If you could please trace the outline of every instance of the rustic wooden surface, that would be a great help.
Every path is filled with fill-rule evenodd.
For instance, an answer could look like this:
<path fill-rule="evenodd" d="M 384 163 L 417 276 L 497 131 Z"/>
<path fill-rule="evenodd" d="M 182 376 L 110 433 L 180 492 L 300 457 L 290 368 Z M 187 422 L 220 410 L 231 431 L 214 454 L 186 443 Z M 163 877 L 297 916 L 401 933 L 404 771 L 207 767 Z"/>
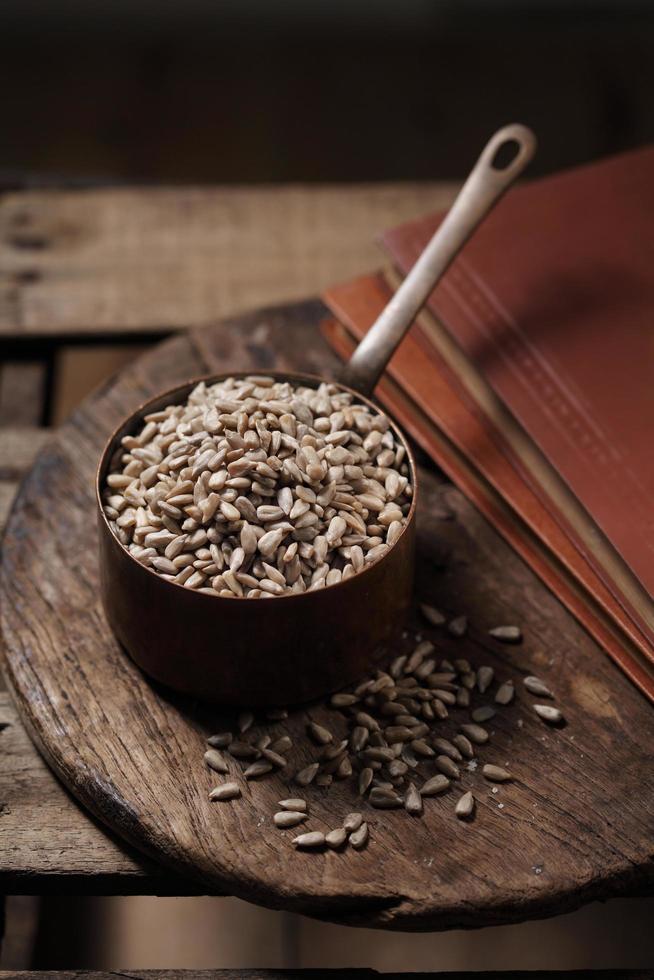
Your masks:
<path fill-rule="evenodd" d="M 559 732 L 547 728 L 527 709 L 524 697 L 492 724 L 493 738 L 482 760 L 511 764 L 517 780 L 494 795 L 477 771 L 462 781 L 478 793 L 478 818 L 469 826 L 452 818 L 453 794 L 429 801 L 424 819 L 412 822 L 405 814 L 369 811 L 373 843 L 364 852 L 305 854 L 293 852 L 288 838 L 264 819 L 289 790 L 277 777 L 251 787 L 240 802 L 212 807 L 205 798 L 212 781 L 202 764 L 203 736 L 225 724 L 217 710 L 202 708 L 153 690 L 120 651 L 105 624 L 98 601 L 92 486 L 94 469 L 103 440 L 119 419 L 156 390 L 203 372 L 252 367 L 325 371 L 334 362 L 315 329 L 323 308 L 316 302 L 256 315 L 168 341 L 96 393 L 42 451 L 20 494 L 7 526 L 2 567 L 3 631 L 8 674 L 23 718 L 54 768 L 81 801 L 132 844 L 211 891 L 221 890 L 263 904 L 347 923 L 416 930 L 487 925 L 564 912 L 592 899 L 646 892 L 654 883 L 654 788 L 651 779 L 652 710 L 568 615 L 455 490 L 424 471 L 419 593 L 451 613 L 468 611 L 473 628 L 461 641 L 420 625 L 424 635 L 434 636 L 443 652 L 493 664 L 501 676 L 519 676 L 536 671 L 556 688 L 570 724 Z M 340 783 L 329 791 L 309 790 L 315 826 L 332 826 L 356 805 L 350 787 Z M 488 627 L 517 619 L 526 633 L 523 647 L 498 648 L 485 636 Z M 296 730 L 299 720 L 293 716 L 278 729 Z"/>
<path fill-rule="evenodd" d="M 166 332 L 263 305 L 319 293 L 326 285 L 379 265 L 380 254 L 374 239 L 386 228 L 426 212 L 447 207 L 455 194 L 455 184 L 440 183 L 206 188 L 123 188 L 65 191 L 30 191 L 0 195 L 0 338 L 27 341 L 36 338 L 80 338 Z"/>
<path fill-rule="evenodd" d="M 125 894 L 182 895 L 199 893 L 197 885 L 144 858 L 91 817 L 76 801 L 53 775 L 29 738 L 7 693 L 3 691 L 0 695 L 0 834 L 2 841 L 0 852 L 0 894 L 19 895 L 68 894 Z"/>
<path fill-rule="evenodd" d="M 447 973 L 382 973 L 369 969 L 335 969 L 331 970 L 309 969 L 264 969 L 242 970 L 237 969 L 193 970 L 166 970 L 56 971 L 57 980 L 118 980 L 123 977 L 129 980 L 378 980 L 451 980 L 492 980 L 501 976 L 502 980 L 652 980 L 654 970 L 584 970 L 559 972 L 551 971 L 513 971 L 498 973 L 465 972 Z M 54 974 L 44 971 L 0 971 L 0 980 L 48 980 Z"/>

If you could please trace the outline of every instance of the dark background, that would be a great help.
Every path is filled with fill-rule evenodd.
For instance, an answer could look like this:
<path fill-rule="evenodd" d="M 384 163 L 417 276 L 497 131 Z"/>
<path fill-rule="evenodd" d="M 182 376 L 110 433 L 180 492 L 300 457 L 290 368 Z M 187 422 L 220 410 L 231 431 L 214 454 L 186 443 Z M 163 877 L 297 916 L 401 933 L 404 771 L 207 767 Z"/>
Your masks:
<path fill-rule="evenodd" d="M 0 174 L 5 184 L 25 178 L 165 182 L 343 181 L 463 177 L 484 141 L 499 124 L 518 120 L 533 126 L 541 141 L 532 174 L 544 173 L 647 142 L 654 137 L 654 4 L 624 0 L 605 3 L 479 0 L 182 0 L 4 0 L 0 6 Z"/>

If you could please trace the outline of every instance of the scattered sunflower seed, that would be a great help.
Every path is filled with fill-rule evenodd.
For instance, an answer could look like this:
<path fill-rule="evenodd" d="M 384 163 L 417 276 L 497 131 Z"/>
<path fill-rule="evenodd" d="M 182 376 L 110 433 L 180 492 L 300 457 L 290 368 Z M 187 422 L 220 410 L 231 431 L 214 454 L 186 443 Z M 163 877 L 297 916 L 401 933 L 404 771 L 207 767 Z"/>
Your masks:
<path fill-rule="evenodd" d="M 446 617 L 438 610 L 434 607 L 428 604 L 420 604 L 420 608 L 423 615 L 432 626 L 442 626 L 446 621 Z"/>
<path fill-rule="evenodd" d="M 265 775 L 271 772 L 274 766 L 269 762 L 264 760 L 260 760 L 254 762 L 247 767 L 244 772 L 244 777 L 249 780 Z"/>
<path fill-rule="evenodd" d="M 315 742 L 320 745 L 327 745 L 333 741 L 333 737 L 332 733 L 322 726 L 312 721 L 307 724 L 307 729 L 310 735 Z"/>
<path fill-rule="evenodd" d="M 485 764 L 482 769 L 483 776 L 490 781 L 497 782 L 505 782 L 510 781 L 514 778 L 511 773 L 501 767 L 491 764 Z"/>
<path fill-rule="evenodd" d="M 447 628 L 449 633 L 453 636 L 459 638 L 465 635 L 467 631 L 467 616 L 459 616 L 449 622 Z"/>
<path fill-rule="evenodd" d="M 249 730 L 254 722 L 254 714 L 249 711 L 243 711 L 238 715 L 237 724 L 239 733 L 243 734 Z"/>
<path fill-rule="evenodd" d="M 248 743 L 240 741 L 233 741 L 229 744 L 228 749 L 229 753 L 235 758 L 242 760 L 247 760 L 259 758 L 260 752 L 255 746 Z"/>
<path fill-rule="evenodd" d="M 319 763 L 315 763 L 307 766 L 296 773 L 295 778 L 296 783 L 301 786 L 307 786 L 313 781 L 319 769 Z"/>
<path fill-rule="evenodd" d="M 486 729 L 475 723 L 471 723 L 469 724 L 461 724 L 460 728 L 463 734 L 473 743 L 479 745 L 485 744 L 489 739 L 489 735 Z"/>
<path fill-rule="evenodd" d="M 391 809 L 404 806 L 402 798 L 392 791 L 376 786 L 370 791 L 369 801 L 372 806 L 379 809 Z"/>
<path fill-rule="evenodd" d="M 291 828 L 306 820 L 308 816 L 306 812 L 287 810 L 284 809 L 276 813 L 273 818 L 275 826 L 281 829 Z"/>
<path fill-rule="evenodd" d="M 369 838 L 368 824 L 365 821 L 357 830 L 350 834 L 349 841 L 352 847 L 358 850 L 364 848 Z"/>
<path fill-rule="evenodd" d="M 498 689 L 495 696 L 495 702 L 500 705 L 505 706 L 512 702 L 515 694 L 515 688 L 513 682 L 509 680 L 510 681 L 503 682 Z"/>
<path fill-rule="evenodd" d="M 359 774 L 358 787 L 359 795 L 364 796 L 371 784 L 374 777 L 374 770 L 370 767 L 364 767 Z"/>
<path fill-rule="evenodd" d="M 325 842 L 325 835 L 321 832 L 315 831 L 299 835 L 299 836 L 293 839 L 293 843 L 297 848 L 304 849 L 312 849 L 324 846 Z"/>
<path fill-rule="evenodd" d="M 538 716 L 549 724 L 556 725 L 561 724 L 565 720 L 562 712 L 558 709 L 550 705 L 534 704 L 533 706 L 534 710 Z"/>
<path fill-rule="evenodd" d="M 208 750 L 204 754 L 204 760 L 208 767 L 217 773 L 224 774 L 228 772 L 229 768 L 227 765 L 221 752 L 213 748 Z"/>
<path fill-rule="evenodd" d="M 207 741 L 210 746 L 217 748 L 227 748 L 234 738 L 231 732 L 225 732 L 210 736 Z"/>
<path fill-rule="evenodd" d="M 327 846 L 333 849 L 337 849 L 345 844 L 347 837 L 347 833 L 345 829 L 341 828 L 336 828 L 325 835 L 325 842 Z"/>
<path fill-rule="evenodd" d="M 519 643 L 522 639 L 522 634 L 520 628 L 514 625 L 496 626 L 488 631 L 490 636 L 504 643 Z"/>
<path fill-rule="evenodd" d="M 496 715 L 496 709 L 490 705 L 482 705 L 472 711 L 471 716 L 472 721 L 478 723 L 483 723 L 490 720 Z"/>
<path fill-rule="evenodd" d="M 228 782 L 215 787 L 209 794 L 209 798 L 212 802 L 232 800 L 241 796 L 241 791 L 239 785 L 233 782 Z"/>
<path fill-rule="evenodd" d="M 307 805 L 306 801 L 300 798 L 290 798 L 288 799 L 278 801 L 278 804 L 283 810 L 307 812 Z"/>
<path fill-rule="evenodd" d="M 463 757 L 467 759 L 473 758 L 475 754 L 473 746 L 470 740 L 464 734 L 458 734 L 452 737 L 452 741 Z"/>
<path fill-rule="evenodd" d="M 553 694 L 547 686 L 538 678 L 534 676 L 528 676 L 523 679 L 523 684 L 528 692 L 536 696 L 554 698 Z"/>
<path fill-rule="evenodd" d="M 456 780 L 460 778 L 460 772 L 458 766 L 454 763 L 452 759 L 445 755 L 440 755 L 435 758 L 434 762 L 439 771 L 450 779 L 454 779 Z"/>
<path fill-rule="evenodd" d="M 421 794 L 416 788 L 414 784 L 410 783 L 404 798 L 404 806 L 407 812 L 413 815 L 420 815 L 423 811 L 423 806 Z"/>
<path fill-rule="evenodd" d="M 450 786 L 450 781 L 445 775 L 439 774 L 427 780 L 420 789 L 421 796 L 425 797 L 429 797 L 437 795 L 447 790 Z"/>
<path fill-rule="evenodd" d="M 475 806 L 475 802 L 473 794 L 470 791 L 465 793 L 460 797 L 455 806 L 455 814 L 460 819 L 465 819 L 471 817 L 474 812 Z"/>
<path fill-rule="evenodd" d="M 357 830 L 363 822 L 363 817 L 361 813 L 353 812 L 347 815 L 343 821 L 343 828 L 347 833 L 351 833 Z"/>
<path fill-rule="evenodd" d="M 477 686 L 480 693 L 484 694 L 492 682 L 494 677 L 494 669 L 489 666 L 481 666 L 477 672 Z"/>

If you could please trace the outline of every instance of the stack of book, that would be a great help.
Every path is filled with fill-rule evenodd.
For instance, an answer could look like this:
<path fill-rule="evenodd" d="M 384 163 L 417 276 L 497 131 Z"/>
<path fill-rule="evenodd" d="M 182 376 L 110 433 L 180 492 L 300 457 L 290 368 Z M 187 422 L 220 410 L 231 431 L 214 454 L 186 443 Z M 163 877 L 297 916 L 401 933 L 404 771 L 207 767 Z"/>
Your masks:
<path fill-rule="evenodd" d="M 654 700 L 654 281 L 654 149 L 645 149 L 524 185 L 508 193 L 458 256 L 395 354 L 375 394 L 381 402 L 500 531 L 646 695 Z M 382 241 L 390 260 L 388 268 L 329 289 L 323 297 L 335 317 L 324 324 L 327 337 L 344 359 L 365 334 L 435 231 L 442 216 L 432 215 L 385 232 Z"/>

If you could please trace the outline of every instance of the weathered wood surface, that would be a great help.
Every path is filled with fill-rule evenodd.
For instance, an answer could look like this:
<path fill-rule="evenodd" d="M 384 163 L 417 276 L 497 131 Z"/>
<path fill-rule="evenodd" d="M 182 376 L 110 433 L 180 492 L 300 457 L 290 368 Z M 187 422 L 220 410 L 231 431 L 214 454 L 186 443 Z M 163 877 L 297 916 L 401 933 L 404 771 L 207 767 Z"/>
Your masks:
<path fill-rule="evenodd" d="M 7 693 L 2 692 L 0 700 L 0 893 L 12 895 L 73 894 L 152 894 L 181 895 L 198 893 L 198 884 L 180 878 L 159 865 L 147 860 L 100 825 L 76 801 L 53 775 L 29 738 Z"/>
<path fill-rule="evenodd" d="M 431 210 L 446 208 L 455 194 L 453 183 L 195 188 L 140 188 L 10 193 L 0 198 L 0 338 L 75 337 L 169 331 L 255 307 L 318 293 L 326 286 L 379 264 L 379 252 L 373 239 L 388 227 Z"/>
<path fill-rule="evenodd" d="M 369 969 L 335 969 L 331 970 L 309 969 L 260 969 L 248 970 L 228 969 L 206 970 L 173 970 L 57 971 L 57 980 L 118 980 L 123 977 L 129 980 L 378 980 L 451 980 L 492 980 L 501 976 L 502 980 L 652 980 L 654 970 L 580 970 L 560 972 L 550 971 L 513 971 L 498 973 L 465 972 L 447 973 L 382 973 Z M 48 980 L 54 974 L 44 971 L 0 971 L 0 980 Z"/>
<path fill-rule="evenodd" d="M 46 430 L 30 427 L 0 427 L 0 536 L 2 531 L 19 483 L 47 438 Z"/>
<path fill-rule="evenodd" d="M 493 794 L 478 771 L 465 774 L 461 784 L 476 791 L 479 813 L 470 826 L 453 819 L 454 793 L 429 801 L 423 820 L 412 820 L 403 813 L 369 811 L 373 842 L 362 853 L 294 853 L 289 837 L 270 826 L 276 801 L 290 792 L 280 776 L 250 786 L 235 805 L 209 805 L 206 792 L 214 782 L 202 765 L 203 736 L 226 725 L 218 710 L 199 707 L 152 689 L 118 647 L 104 622 L 98 599 L 92 488 L 94 468 L 104 439 L 122 416 L 155 391 L 199 373 L 248 367 L 328 371 L 334 362 L 316 331 L 322 305 L 309 302 L 277 312 L 270 311 L 168 341 L 94 395 L 44 449 L 20 493 L 7 527 L 2 570 L 2 625 L 8 673 L 24 719 L 49 760 L 76 796 L 124 838 L 183 875 L 193 876 L 208 890 L 221 890 L 263 904 L 348 923 L 414 930 L 480 926 L 560 913 L 593 899 L 646 892 L 654 883 L 654 786 L 651 778 L 652 710 L 571 618 L 455 490 L 423 470 L 418 593 L 451 613 L 468 612 L 472 627 L 460 641 L 416 622 L 424 635 L 433 636 L 444 654 L 493 664 L 499 676 L 516 678 L 520 702 L 492 721 L 492 743 L 481 752 L 482 761 L 509 762 L 517 780 Z M 548 730 L 529 709 L 519 680 L 526 673 L 538 673 L 556 689 L 570 724 L 560 731 Z M 356 803 L 350 784 L 335 783 L 330 791 L 309 789 L 313 827 L 335 826 Z M 486 635 L 488 627 L 518 619 L 525 632 L 524 646 L 498 648 Z M 296 733 L 302 722 L 294 715 L 275 729 Z M 443 549 L 452 553 L 443 568 Z"/>

